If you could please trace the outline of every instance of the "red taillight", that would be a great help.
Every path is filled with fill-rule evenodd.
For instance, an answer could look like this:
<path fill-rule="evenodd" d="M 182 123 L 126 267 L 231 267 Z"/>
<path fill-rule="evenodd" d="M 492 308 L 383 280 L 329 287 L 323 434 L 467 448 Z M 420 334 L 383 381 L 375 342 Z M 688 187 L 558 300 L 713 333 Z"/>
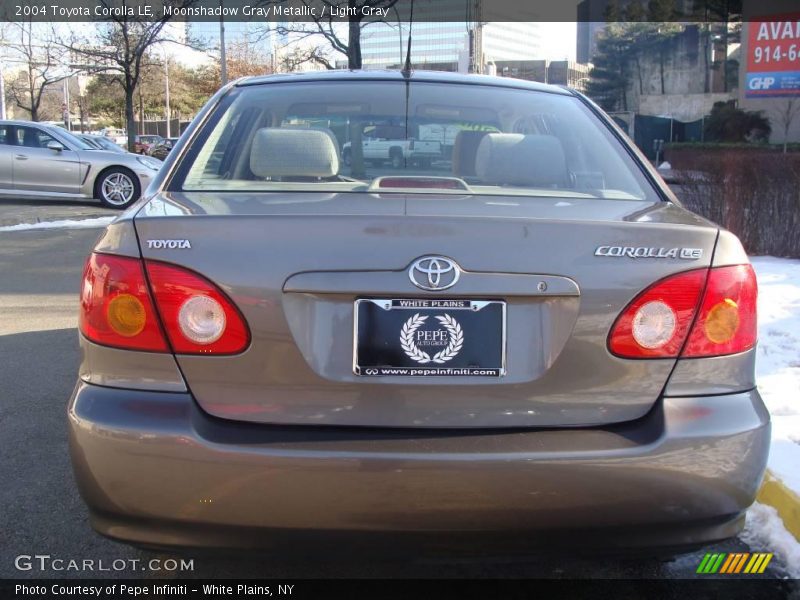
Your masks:
<path fill-rule="evenodd" d="M 92 254 L 87 261 L 84 272 L 79 321 L 80 330 L 86 338 L 95 343 L 115 347 L 154 352 L 165 352 L 169 351 L 150 298 L 140 259 L 97 254 Z"/>
<path fill-rule="evenodd" d="M 750 349 L 755 345 L 757 337 L 757 283 L 755 273 L 751 265 L 738 265 L 711 269 L 699 314 L 682 355 L 684 357 L 699 357 L 714 356 L 738 353 Z"/>
<path fill-rule="evenodd" d="M 757 289 L 755 275 L 750 264 L 689 271 L 671 276 L 649 287 L 632 301 L 620 315 L 611 330 L 608 340 L 608 347 L 615 355 L 626 358 L 648 358 L 707 357 L 738 353 L 753 347 L 756 340 L 756 305 Z"/>
<path fill-rule="evenodd" d="M 610 351 L 619 356 L 628 358 L 677 357 L 689 332 L 706 278 L 707 269 L 700 269 L 673 275 L 654 284 L 637 296 L 620 315 L 612 328 L 608 343 Z"/>
<path fill-rule="evenodd" d="M 243 351 L 249 343 L 249 332 L 242 316 L 223 292 L 208 280 L 184 268 L 151 261 L 144 263 L 139 259 L 92 253 L 88 260 L 84 272 L 79 325 L 84 337 L 95 343 L 125 349 L 155 352 L 170 352 L 189 354 L 233 354 Z M 149 290 L 144 268 L 146 268 L 152 295 Z"/>
<path fill-rule="evenodd" d="M 244 350 L 249 344 L 249 332 L 244 320 L 234 305 L 220 289 L 202 276 L 181 267 L 147 260 L 145 264 L 157 306 L 172 348 L 177 354 L 235 354 Z"/>

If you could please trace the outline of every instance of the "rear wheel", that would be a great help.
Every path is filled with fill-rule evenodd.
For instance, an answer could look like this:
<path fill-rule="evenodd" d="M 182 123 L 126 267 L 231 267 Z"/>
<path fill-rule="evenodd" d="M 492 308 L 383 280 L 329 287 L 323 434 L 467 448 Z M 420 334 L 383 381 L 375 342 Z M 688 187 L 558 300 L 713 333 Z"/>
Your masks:
<path fill-rule="evenodd" d="M 348 148 L 343 151 L 342 155 L 343 161 L 346 166 L 351 166 L 352 161 L 351 150 Z"/>
<path fill-rule="evenodd" d="M 120 167 L 113 167 L 101 173 L 96 182 L 95 187 L 95 194 L 105 206 L 122 209 L 128 206 L 138 199 L 141 193 L 141 187 L 137 178 L 130 170 Z"/>

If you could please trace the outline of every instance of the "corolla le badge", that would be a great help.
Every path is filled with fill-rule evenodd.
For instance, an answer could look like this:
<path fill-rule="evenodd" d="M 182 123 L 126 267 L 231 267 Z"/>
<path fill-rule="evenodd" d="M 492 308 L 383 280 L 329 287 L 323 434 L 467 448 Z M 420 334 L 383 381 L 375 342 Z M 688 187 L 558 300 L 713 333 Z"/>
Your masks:
<path fill-rule="evenodd" d="M 426 256 L 416 260 L 409 269 L 409 278 L 414 285 L 423 290 L 434 291 L 444 290 L 454 286 L 460 277 L 461 271 L 457 264 L 453 261 L 447 258 L 439 256 Z"/>
<path fill-rule="evenodd" d="M 594 253 L 595 256 L 626 258 L 677 258 L 687 260 L 697 260 L 702 258 L 703 250 L 699 248 L 680 248 L 676 247 L 672 248 L 641 247 L 611 246 L 605 245 L 597 247 Z"/>

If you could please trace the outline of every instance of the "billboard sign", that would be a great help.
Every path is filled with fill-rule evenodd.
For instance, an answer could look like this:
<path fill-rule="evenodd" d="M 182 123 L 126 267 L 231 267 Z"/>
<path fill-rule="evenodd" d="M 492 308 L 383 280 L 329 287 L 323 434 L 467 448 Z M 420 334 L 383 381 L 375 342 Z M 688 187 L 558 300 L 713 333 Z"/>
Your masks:
<path fill-rule="evenodd" d="M 747 68 L 745 80 L 745 94 L 747 98 L 760 97 L 777 97 L 800 96 L 800 12 L 789 14 L 754 18 L 749 24 L 749 30 L 747 52 Z"/>

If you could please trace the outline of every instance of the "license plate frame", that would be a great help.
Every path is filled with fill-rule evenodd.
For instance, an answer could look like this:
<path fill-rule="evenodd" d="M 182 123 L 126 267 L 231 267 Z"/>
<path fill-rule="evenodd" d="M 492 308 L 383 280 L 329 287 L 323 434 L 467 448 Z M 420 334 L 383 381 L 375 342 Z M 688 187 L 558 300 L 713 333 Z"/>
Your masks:
<path fill-rule="evenodd" d="M 499 378 L 506 375 L 507 303 L 503 300 L 444 298 L 357 298 L 354 303 L 353 356 L 353 373 L 360 377 L 489 377 Z"/>

